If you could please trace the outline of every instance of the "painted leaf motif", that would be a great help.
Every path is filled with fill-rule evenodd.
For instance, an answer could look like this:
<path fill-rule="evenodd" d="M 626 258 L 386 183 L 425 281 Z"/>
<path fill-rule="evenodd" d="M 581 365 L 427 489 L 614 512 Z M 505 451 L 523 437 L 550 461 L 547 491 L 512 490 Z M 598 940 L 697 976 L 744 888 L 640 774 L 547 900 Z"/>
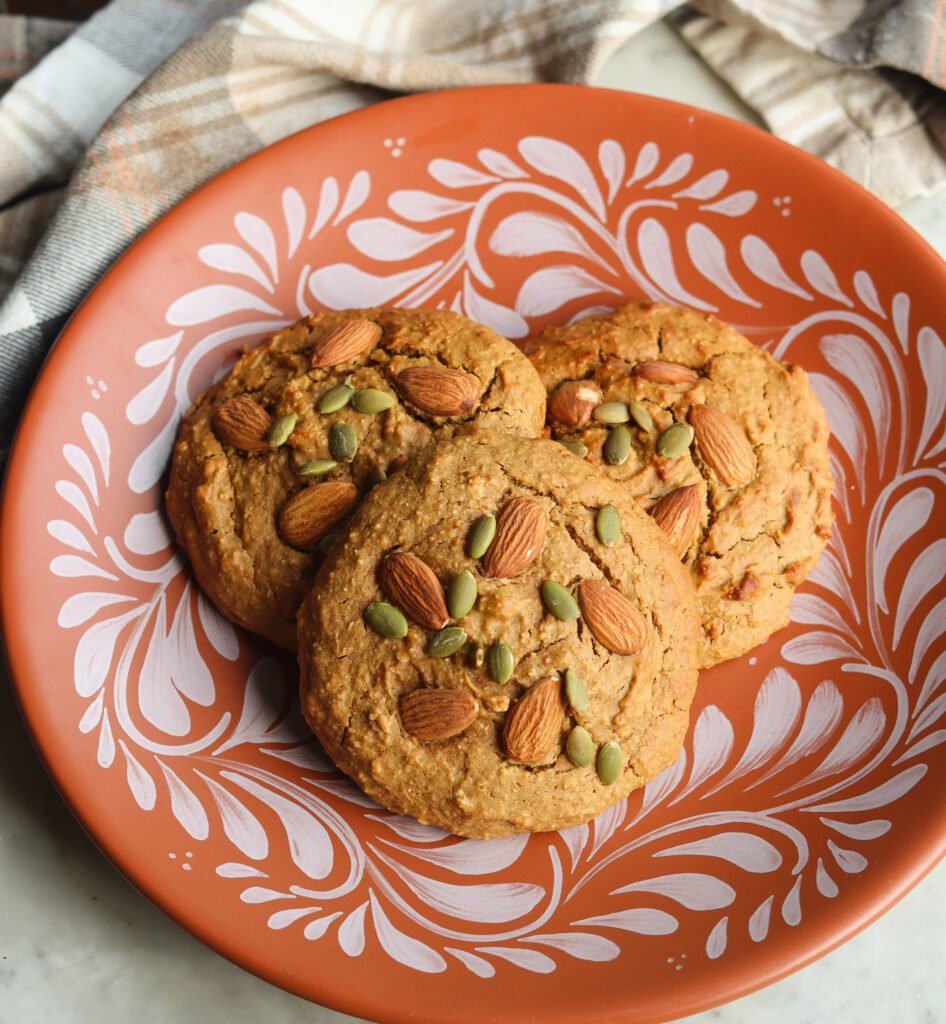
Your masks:
<path fill-rule="evenodd" d="M 458 161 L 442 158 L 438 158 L 431 161 L 428 166 L 428 171 L 433 178 L 441 184 L 451 189 L 459 189 L 496 183 L 499 179 L 493 175 L 486 174 Z"/>
<path fill-rule="evenodd" d="M 893 645 L 895 649 L 899 646 L 905 626 L 920 604 L 934 588 L 946 579 L 946 539 L 941 539 L 935 541 L 915 560 L 908 573 L 900 592 L 894 629 Z"/>
<path fill-rule="evenodd" d="M 182 781 L 180 777 L 159 759 L 157 760 L 169 792 L 172 813 L 187 833 L 196 840 L 205 840 L 209 834 L 209 822 L 204 808 L 192 790 Z"/>
<path fill-rule="evenodd" d="M 587 844 L 589 836 L 589 829 L 587 823 L 559 830 L 558 836 L 564 842 L 569 853 L 571 869 L 575 870 L 581 855 Z"/>
<path fill-rule="evenodd" d="M 514 310 L 488 299 L 477 291 L 473 285 L 469 274 L 466 273 L 464 283 L 464 301 L 466 314 L 471 318 L 490 327 L 502 336 L 511 339 L 525 337 L 529 330 L 527 322 Z"/>
<path fill-rule="evenodd" d="M 555 969 L 556 965 L 554 960 L 540 952 L 523 948 L 509 948 L 498 946 L 479 946 L 476 950 L 481 953 L 488 954 L 508 962 L 519 968 L 535 973 L 545 974 L 552 973 Z"/>
<path fill-rule="evenodd" d="M 398 930 L 387 917 L 373 891 L 370 895 L 371 912 L 376 935 L 382 947 L 391 958 L 407 967 L 425 973 L 439 973 L 446 970 L 447 964 L 434 949 Z"/>
<path fill-rule="evenodd" d="M 166 337 L 150 341 L 139 347 L 135 354 L 135 361 L 137 365 L 146 368 L 161 365 L 167 361 L 176 351 L 184 335 L 184 331 L 178 331 Z M 85 415 L 95 418 L 94 414 L 86 413 Z"/>
<path fill-rule="evenodd" d="M 171 540 L 162 514 L 158 511 L 147 512 L 133 515 L 125 529 L 124 538 L 125 545 L 130 551 L 143 555 L 151 555 L 163 550 L 171 545 Z"/>
<path fill-rule="evenodd" d="M 751 190 L 740 190 L 711 203 L 701 205 L 700 209 L 705 211 L 732 217 L 741 216 L 753 209 L 758 199 L 757 193 Z"/>
<path fill-rule="evenodd" d="M 922 428 L 917 450 L 918 457 L 924 452 L 938 429 L 942 429 L 946 409 L 946 346 L 936 332 L 929 327 L 922 327 L 917 336 L 917 353 L 926 386 L 926 401 Z"/>
<path fill-rule="evenodd" d="M 197 597 L 198 616 L 204 633 L 217 653 L 229 661 L 235 661 L 239 654 L 239 642 L 235 631 L 231 623 L 225 619 L 205 595 L 203 590 L 198 590 Z"/>
<path fill-rule="evenodd" d="M 626 169 L 625 155 L 622 145 L 613 139 L 606 139 L 599 144 L 598 153 L 599 166 L 608 184 L 607 203 L 611 203 L 621 185 Z"/>
<path fill-rule="evenodd" d="M 687 756 L 685 748 L 683 748 L 674 764 L 666 769 L 645 787 L 639 816 L 643 816 L 646 811 L 658 804 L 676 789 L 686 772 L 687 764 Z"/>
<path fill-rule="evenodd" d="M 766 938 L 769 928 L 772 904 L 774 900 L 774 896 L 769 896 L 753 913 L 750 918 L 748 924 L 748 929 L 751 939 L 756 942 L 761 942 Z"/>
<path fill-rule="evenodd" d="M 343 913 L 339 911 L 321 918 L 316 919 L 308 923 L 303 930 L 304 938 L 310 941 L 314 941 L 319 939 L 325 935 L 331 924 Z"/>
<path fill-rule="evenodd" d="M 674 198 L 683 198 L 705 200 L 713 198 L 721 192 L 728 182 L 729 174 L 726 170 L 718 169 L 704 175 L 692 184 L 674 194 Z"/>
<path fill-rule="evenodd" d="M 776 847 L 766 840 L 754 834 L 740 831 L 731 831 L 719 833 L 688 843 L 655 851 L 654 857 L 683 856 L 693 856 L 710 857 L 725 860 L 751 873 L 769 873 L 776 870 L 782 864 L 782 856 Z"/>
<path fill-rule="evenodd" d="M 577 192 L 600 220 L 605 220 L 605 205 L 595 177 L 584 158 L 571 146 L 558 140 L 539 136 L 531 136 L 521 140 L 518 147 L 520 154 L 535 169 L 566 184 L 570 188 Z"/>
<path fill-rule="evenodd" d="M 451 228 L 438 232 L 421 232 L 384 217 L 373 217 L 352 222 L 346 230 L 349 240 L 355 248 L 364 255 L 379 261 L 402 261 L 421 253 L 452 236 L 454 232 Z"/>
<path fill-rule="evenodd" d="M 772 287 L 811 302 L 813 296 L 790 277 L 783 268 L 776 254 L 764 240 L 754 235 L 746 235 L 740 244 L 740 253 L 748 269 L 758 278 Z"/>
<path fill-rule="evenodd" d="M 660 155 L 658 146 L 652 142 L 647 142 L 640 148 L 631 176 L 628 180 L 627 185 L 631 185 L 638 181 L 646 179 L 656 168 Z"/>
<path fill-rule="evenodd" d="M 659 289 L 673 301 L 704 311 L 715 312 L 718 307 L 704 301 L 687 290 L 679 280 L 673 259 L 669 238 L 665 228 L 655 218 L 645 218 L 639 226 L 637 236 L 637 246 L 644 269 Z"/>
<path fill-rule="evenodd" d="M 156 804 L 157 792 L 153 779 L 131 752 L 124 740 L 119 739 L 118 744 L 125 758 L 126 764 L 126 779 L 129 789 L 139 807 L 146 811 L 152 810 Z"/>
<path fill-rule="evenodd" d="M 897 800 L 908 792 L 924 777 L 928 769 L 925 764 L 918 764 L 907 769 L 890 779 L 862 794 L 825 804 L 802 808 L 802 810 L 817 813 L 837 813 L 870 810 L 885 806 Z"/>
<path fill-rule="evenodd" d="M 853 278 L 855 290 L 858 297 L 865 306 L 877 315 L 883 317 L 884 313 L 880 303 L 874 283 L 870 275 L 865 270 L 857 270 Z"/>
<path fill-rule="evenodd" d="M 606 284 L 580 267 L 573 265 L 556 265 L 537 270 L 526 279 L 519 291 L 515 305 L 516 311 L 523 317 L 541 316 L 554 311 L 569 301 L 601 292 L 618 294 L 618 289 Z"/>
<path fill-rule="evenodd" d="M 316 300 L 331 309 L 343 309 L 353 307 L 370 307 L 387 303 L 428 277 L 442 265 L 439 261 L 421 267 L 385 276 L 371 274 L 349 263 L 337 263 L 322 267 L 312 272 L 309 279 L 309 287 Z"/>
<path fill-rule="evenodd" d="M 340 947 L 350 957 L 359 957 L 364 950 L 365 944 L 364 920 L 368 907 L 368 901 L 361 904 L 349 914 L 339 927 L 338 937 Z"/>
<path fill-rule="evenodd" d="M 329 221 L 337 208 L 339 199 L 339 190 L 337 181 L 333 176 L 325 177 L 320 190 L 319 201 L 314 221 L 309 233 L 309 239 L 314 238 L 324 227 Z"/>
<path fill-rule="evenodd" d="M 198 252 L 199 259 L 207 266 L 225 273 L 246 277 L 262 287 L 266 291 L 272 293 L 274 289 L 270 280 L 257 261 L 242 247 L 234 244 L 217 244 L 204 245 Z"/>
<path fill-rule="evenodd" d="M 58 495 L 79 513 L 89 527 L 96 533 L 94 520 L 89 503 L 85 495 L 74 482 L 61 480 L 56 482 L 55 489 Z"/>
<path fill-rule="evenodd" d="M 185 327 L 198 325 L 231 314 L 253 311 L 279 316 L 281 311 L 252 292 L 232 285 L 209 285 L 197 289 L 174 301 L 166 312 L 166 321 L 173 326 Z"/>
<path fill-rule="evenodd" d="M 715 705 L 709 705 L 702 710 L 693 729 L 692 752 L 692 766 L 688 782 L 682 791 L 671 801 L 671 805 L 677 803 L 724 767 L 730 756 L 733 745 L 733 731 L 732 726 L 725 714 Z"/>
<path fill-rule="evenodd" d="M 518 258 L 550 253 L 567 253 L 581 256 L 608 270 L 608 264 L 598 256 L 575 226 L 558 216 L 530 211 L 511 213 L 498 224 L 489 240 L 489 248 L 496 254 Z"/>
<path fill-rule="evenodd" d="M 286 258 L 291 259 L 295 254 L 301 241 L 304 232 L 307 213 L 305 202 L 298 190 L 292 187 L 286 187 L 282 193 L 282 209 L 287 235 L 287 243 Z"/>
<path fill-rule="evenodd" d="M 799 874 L 794 885 L 785 898 L 782 903 L 781 910 L 782 917 L 786 924 L 793 927 L 798 925 L 802 921 L 801 892 L 802 875 Z"/>
<path fill-rule="evenodd" d="M 521 941 L 550 946 L 577 959 L 595 962 L 606 962 L 616 959 L 621 953 L 620 947 L 609 939 L 590 933 L 571 932 L 554 934 L 535 935 Z"/>
<path fill-rule="evenodd" d="M 528 844 L 529 835 L 525 833 L 491 840 L 488 844 L 479 840 L 461 839 L 448 846 L 431 849 L 406 847 L 386 840 L 387 844 L 415 857 L 460 875 L 473 876 L 493 874 L 506 870 L 516 863 Z M 418 841 L 428 842 L 448 836 L 442 830 L 417 824 L 417 828 L 437 833 L 429 839 L 423 834 Z M 390 828 L 393 819 L 382 819 Z M 398 829 L 403 834 L 404 826 L 399 824 Z M 409 833 L 406 837 L 417 840 L 415 836 Z"/>
<path fill-rule="evenodd" d="M 853 304 L 849 297 L 841 290 L 836 277 L 827 262 L 821 254 L 813 250 L 808 250 L 801 256 L 801 268 L 810 285 L 817 291 L 826 296 L 850 308 Z"/>
<path fill-rule="evenodd" d="M 838 821 L 822 817 L 821 822 L 828 827 L 849 838 L 861 841 L 868 841 L 878 838 L 890 831 L 891 822 L 881 819 L 865 822 L 854 823 Z"/>
<path fill-rule="evenodd" d="M 234 219 L 234 224 L 241 237 L 262 259 L 270 273 L 273 281 L 278 282 L 279 277 L 276 250 L 275 237 L 268 223 L 258 215 L 246 212 L 239 212 Z"/>
<path fill-rule="evenodd" d="M 673 915 L 655 908 L 635 908 L 586 918 L 573 923 L 578 925 L 608 927 L 643 935 L 665 935 L 674 933 L 678 927 L 678 921 Z"/>
<path fill-rule="evenodd" d="M 421 190 L 402 190 L 393 192 L 388 199 L 389 208 L 395 213 L 405 219 L 414 222 L 427 222 L 456 214 L 472 208 L 474 203 L 445 197 Z"/>
<path fill-rule="evenodd" d="M 837 372 L 852 382 L 862 397 L 872 420 L 881 469 L 886 451 L 891 419 L 891 398 L 884 370 L 872 346 L 859 336 L 851 334 L 830 334 L 821 339 L 820 347 L 828 362 Z"/>
<path fill-rule="evenodd" d="M 836 863 L 846 874 L 854 874 L 862 872 L 867 867 L 868 861 L 862 854 L 840 847 L 832 840 L 828 840 L 827 845 Z"/>
<path fill-rule="evenodd" d="M 507 156 L 499 151 L 489 148 L 483 148 L 478 151 L 477 156 L 481 163 L 493 174 L 503 178 L 516 179 L 527 177 L 526 172 Z"/>
<path fill-rule="evenodd" d="M 930 517 L 934 504 L 934 494 L 929 488 L 920 486 L 910 490 L 897 501 L 886 516 L 873 552 L 874 593 L 877 606 L 886 614 L 889 610 L 886 594 L 886 579 L 889 568 L 895 556 L 905 542 L 925 527 Z"/>
<path fill-rule="evenodd" d="M 97 762 L 101 768 L 109 768 L 114 761 L 116 749 L 113 733 L 111 728 L 109 715 L 106 709 L 103 714 L 99 734 L 99 739 L 97 749 Z"/>
<path fill-rule="evenodd" d="M 848 393 L 843 386 L 833 379 L 819 373 L 814 372 L 808 375 L 812 388 L 822 403 L 825 410 L 832 436 L 849 458 L 854 468 L 856 477 L 860 480 L 860 492 L 862 500 L 864 496 L 864 480 L 866 473 L 866 444 L 864 430 L 858 413 Z"/>
<path fill-rule="evenodd" d="M 727 939 L 728 917 L 724 916 L 713 928 L 708 936 L 705 949 L 707 956 L 710 960 L 718 959 L 725 951 L 727 944 Z"/>
<path fill-rule="evenodd" d="M 242 710 L 238 721 L 232 733 L 214 752 L 215 756 L 242 744 L 258 744 L 266 742 L 281 716 L 281 706 L 272 706 L 273 697 L 281 705 L 284 693 L 284 680 L 279 664 L 274 658 L 267 657 L 259 660 L 250 671 L 244 691 Z"/>
<path fill-rule="evenodd" d="M 275 912 L 267 920 L 267 926 L 273 930 L 283 930 L 305 917 L 317 912 L 316 908 L 312 907 L 302 907 L 300 908 L 291 908 Z"/>
<path fill-rule="evenodd" d="M 802 665 L 818 664 L 838 660 L 853 660 L 859 663 L 863 662 L 863 656 L 838 635 L 822 631 L 812 630 L 787 642 L 782 648 L 782 654 L 788 661 Z"/>
<path fill-rule="evenodd" d="M 485 959 L 469 952 L 449 947 L 444 947 L 444 951 L 455 957 L 461 963 L 472 973 L 481 978 L 492 978 L 495 974 L 495 967 Z"/>
<path fill-rule="evenodd" d="M 81 557 L 69 555 L 55 557 L 50 563 L 50 571 L 55 575 L 66 578 L 94 577 L 117 581 L 118 577 Z"/>
<path fill-rule="evenodd" d="M 626 800 L 622 800 L 599 814 L 592 822 L 594 837 L 590 856 L 592 856 L 608 841 L 624 820 L 627 808 Z"/>
<path fill-rule="evenodd" d="M 860 624 L 860 617 L 847 575 L 843 569 L 836 554 L 829 547 L 823 553 L 808 580 L 809 584 L 816 584 L 830 591 L 842 600 L 856 623 Z M 796 592 L 796 598 L 803 598 L 811 595 Z M 811 607 L 809 602 L 804 601 L 801 607 Z M 800 622 L 807 621 L 803 619 L 794 619 L 794 602 L 793 605 L 793 619 Z M 820 624 L 829 624 L 823 619 Z M 809 614 L 815 614 L 813 609 Z"/>
<path fill-rule="evenodd" d="M 201 772 L 197 772 L 207 785 L 215 802 L 227 838 L 247 857 L 253 860 L 262 861 L 269 855 L 269 842 L 266 832 L 257 820 L 239 800 L 215 780 Z"/>
<path fill-rule="evenodd" d="M 658 176 L 645 185 L 646 189 L 660 188 L 675 184 L 687 176 L 692 169 L 694 162 L 693 154 L 683 153 L 675 157 Z"/>
<path fill-rule="evenodd" d="M 614 890 L 611 895 L 639 892 L 664 896 L 691 910 L 701 911 L 717 909 L 721 909 L 732 904 L 736 897 L 736 892 L 729 884 L 713 876 L 700 873 L 673 873 L 648 879 L 639 880 Z"/>
<path fill-rule="evenodd" d="M 792 598 L 791 609 L 791 618 L 793 622 L 809 625 L 824 626 L 843 634 L 850 635 L 851 630 L 834 606 L 822 598 L 814 594 L 796 591 Z"/>
<path fill-rule="evenodd" d="M 47 532 L 55 539 L 61 543 L 76 550 L 95 556 L 95 552 L 83 533 L 71 523 L 63 520 L 52 520 L 47 525 Z"/>
<path fill-rule="evenodd" d="M 77 644 L 73 661 L 73 678 L 77 693 L 83 697 L 92 697 L 104 684 L 112 663 L 118 637 L 129 620 L 128 614 L 102 620 L 85 631 Z"/>
<path fill-rule="evenodd" d="M 68 443 L 63 446 L 63 455 L 66 461 L 84 483 L 94 503 L 98 505 L 99 497 L 95 469 L 89 457 L 83 449 L 74 444 Z"/>
<path fill-rule="evenodd" d="M 150 421 L 158 412 L 168 393 L 175 368 L 175 360 L 171 359 L 165 365 L 160 374 L 134 396 L 128 403 L 125 410 L 126 417 L 133 425 L 142 425 Z"/>
<path fill-rule="evenodd" d="M 919 667 L 934 643 L 941 637 L 946 635 L 946 598 L 942 598 L 927 614 L 916 636 L 909 675 L 910 682 L 915 682 Z"/>
<path fill-rule="evenodd" d="M 745 292 L 733 276 L 728 265 L 724 245 L 714 232 L 701 223 L 694 223 L 688 226 L 686 234 L 687 251 L 694 266 L 709 281 L 731 298 L 748 305 L 758 308 L 761 304 Z"/>
<path fill-rule="evenodd" d="M 370 193 L 371 183 L 369 173 L 364 170 L 360 170 L 353 175 L 341 207 L 333 222 L 336 225 L 341 223 L 364 205 Z"/>

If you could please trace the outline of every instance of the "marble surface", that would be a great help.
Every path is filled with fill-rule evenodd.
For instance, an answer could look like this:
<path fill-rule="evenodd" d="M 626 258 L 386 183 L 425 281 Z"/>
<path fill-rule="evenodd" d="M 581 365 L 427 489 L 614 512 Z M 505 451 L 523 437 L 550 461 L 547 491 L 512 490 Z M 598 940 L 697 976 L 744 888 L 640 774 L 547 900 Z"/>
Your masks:
<path fill-rule="evenodd" d="M 215 1024 L 252 1024 L 266 1018 L 288 1024 L 340 1024 L 354 1019 L 314 1006 L 254 978 L 202 946 L 139 895 L 103 858 L 59 798 L 29 742 L 5 677 L 0 680 L 0 1024 L 45 1024 L 52 1022 L 115 1024 L 132 1019 L 138 1024 Z M 721 1008 L 689 1018 L 689 1024 L 726 1024 L 850 1022 L 861 1024 L 938 1024 L 946 1019 L 946 866 L 945 862 L 883 918 L 832 954 L 773 986 Z M 599 83 L 680 100 L 753 122 L 754 117 L 723 84 L 697 62 L 671 31 L 657 24 L 636 38 L 609 60 Z M 942 254 L 946 254 L 946 196 L 911 202 L 901 213 Z"/>

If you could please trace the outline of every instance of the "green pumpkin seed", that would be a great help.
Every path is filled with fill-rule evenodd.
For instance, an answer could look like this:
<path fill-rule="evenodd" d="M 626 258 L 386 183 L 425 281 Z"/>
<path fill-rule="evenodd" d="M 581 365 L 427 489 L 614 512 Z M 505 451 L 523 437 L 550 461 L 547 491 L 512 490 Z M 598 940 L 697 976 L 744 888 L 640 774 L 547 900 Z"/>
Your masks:
<path fill-rule="evenodd" d="M 560 439 L 559 443 L 570 452 L 578 457 L 583 458 L 587 455 L 588 449 L 586 445 L 579 440 L 571 439 Z"/>
<path fill-rule="evenodd" d="M 365 480 L 365 484 L 366 492 L 372 489 L 380 483 L 387 479 L 387 475 L 384 469 L 379 466 L 374 466 L 369 472 Z"/>
<path fill-rule="evenodd" d="M 665 458 L 678 458 L 686 452 L 693 440 L 694 434 L 693 428 L 689 424 L 681 423 L 674 423 L 663 431 L 659 436 L 656 443 L 657 454 Z"/>
<path fill-rule="evenodd" d="M 431 636 L 426 647 L 426 652 L 430 657 L 445 658 L 452 656 L 466 645 L 468 638 L 466 631 L 459 627 L 449 626 L 438 631 Z"/>
<path fill-rule="evenodd" d="M 613 546 L 620 540 L 622 525 L 620 515 L 614 505 L 609 503 L 603 506 L 598 511 L 595 526 L 597 536 L 600 542 L 608 546 Z"/>
<path fill-rule="evenodd" d="M 513 654 L 509 646 L 503 640 L 498 640 L 491 645 L 487 653 L 487 662 L 489 673 L 494 681 L 501 684 L 508 682 L 514 672 L 515 660 Z"/>
<path fill-rule="evenodd" d="M 568 590 L 560 584 L 551 580 L 544 580 L 541 586 L 541 596 L 548 611 L 555 617 L 563 621 L 573 621 L 579 617 L 579 610 L 576 600 Z"/>
<path fill-rule="evenodd" d="M 603 447 L 603 455 L 605 462 L 611 465 L 622 465 L 629 457 L 632 441 L 629 429 L 624 425 L 619 425 L 611 429 Z"/>
<path fill-rule="evenodd" d="M 623 771 L 623 753 L 619 745 L 614 742 L 608 742 L 603 745 L 598 752 L 596 767 L 597 773 L 602 784 L 609 786 L 615 783 Z"/>
<path fill-rule="evenodd" d="M 308 477 L 321 476 L 330 472 L 336 468 L 338 463 L 332 460 L 321 459 L 307 462 L 301 465 L 297 471 L 300 476 Z"/>
<path fill-rule="evenodd" d="M 352 405 L 359 413 L 368 414 L 377 414 L 390 408 L 394 403 L 394 398 L 390 393 L 372 388 L 366 388 L 355 393 L 352 399 Z"/>
<path fill-rule="evenodd" d="M 340 410 L 349 404 L 354 394 L 354 389 L 345 384 L 339 384 L 322 395 L 317 406 L 319 412 L 323 414 L 329 414 Z"/>
<path fill-rule="evenodd" d="M 339 422 L 332 425 L 329 435 L 329 446 L 332 457 L 339 461 L 349 462 L 353 459 L 358 447 L 358 440 L 356 432 L 350 424 L 343 422 Z"/>
<path fill-rule="evenodd" d="M 454 619 L 461 619 L 471 610 L 477 598 L 477 583 L 471 572 L 465 571 L 454 577 L 447 588 L 447 605 L 450 615 Z"/>
<path fill-rule="evenodd" d="M 595 757 L 595 749 L 594 742 L 589 732 L 581 726 L 576 726 L 569 732 L 566 742 L 566 752 L 569 759 L 576 767 L 584 768 L 591 765 Z"/>
<path fill-rule="evenodd" d="M 272 449 L 278 448 L 286 443 L 294 430 L 297 423 L 297 416 L 293 413 L 288 413 L 277 418 L 271 425 L 266 435 L 266 441 Z"/>
<path fill-rule="evenodd" d="M 565 673 L 565 693 L 567 702 L 574 712 L 581 714 L 589 707 L 590 699 L 587 689 L 575 671 L 569 668 Z"/>
<path fill-rule="evenodd" d="M 467 555 L 471 558 L 476 559 L 480 558 L 485 554 L 493 540 L 496 530 L 496 520 L 495 516 L 487 514 L 476 519 L 471 528 L 467 540 Z"/>
<path fill-rule="evenodd" d="M 342 531 L 339 529 L 335 529 L 326 534 L 319 542 L 317 546 L 319 551 L 324 554 L 328 553 L 328 552 L 340 535 Z"/>
<path fill-rule="evenodd" d="M 595 420 L 602 423 L 609 424 L 622 424 L 627 422 L 630 418 L 630 413 L 628 407 L 625 403 L 616 401 L 611 401 L 603 403 L 595 408 L 592 414 Z"/>
<path fill-rule="evenodd" d="M 631 418 L 636 425 L 641 429 L 647 432 L 652 431 L 654 426 L 652 417 L 645 406 L 637 401 L 631 400 L 628 405 Z"/>
<path fill-rule="evenodd" d="M 406 618 L 398 609 L 391 605 L 383 602 L 377 602 L 369 605 L 365 612 L 365 618 L 368 625 L 380 636 L 391 639 L 402 639 L 407 635 L 408 627 Z"/>

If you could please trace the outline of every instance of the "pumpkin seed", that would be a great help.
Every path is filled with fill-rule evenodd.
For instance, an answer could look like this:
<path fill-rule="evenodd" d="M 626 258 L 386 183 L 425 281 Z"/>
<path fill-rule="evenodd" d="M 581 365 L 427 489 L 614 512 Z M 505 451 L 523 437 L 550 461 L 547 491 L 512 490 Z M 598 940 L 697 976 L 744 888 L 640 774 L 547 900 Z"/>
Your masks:
<path fill-rule="evenodd" d="M 297 420 L 296 414 L 292 413 L 288 413 L 277 418 L 271 425 L 266 434 L 266 440 L 269 446 L 274 449 L 284 445 L 288 440 L 296 426 Z"/>
<path fill-rule="evenodd" d="M 434 633 L 430 638 L 426 647 L 426 652 L 430 657 L 447 658 L 458 652 L 467 643 L 468 637 L 466 631 L 459 627 L 449 626 Z"/>
<path fill-rule="evenodd" d="M 636 425 L 641 429 L 648 432 L 652 431 L 654 426 L 652 417 L 646 407 L 638 401 L 631 400 L 628 405 L 631 418 Z"/>
<path fill-rule="evenodd" d="M 566 752 L 569 759 L 576 767 L 584 768 L 590 766 L 595 757 L 595 749 L 594 742 L 589 732 L 581 726 L 576 726 L 569 732 L 566 742 Z"/>
<path fill-rule="evenodd" d="M 387 479 L 387 475 L 384 469 L 376 465 L 369 472 L 365 480 L 365 484 L 366 492 L 372 489 L 380 483 Z"/>
<path fill-rule="evenodd" d="M 350 424 L 343 422 L 339 422 L 332 425 L 329 435 L 329 446 L 332 457 L 339 461 L 349 462 L 353 459 L 358 447 L 358 440 L 356 432 Z"/>
<path fill-rule="evenodd" d="M 394 403 L 394 398 L 390 393 L 372 388 L 365 388 L 355 393 L 351 401 L 353 406 L 359 413 L 368 414 L 377 414 L 390 408 Z"/>
<path fill-rule="evenodd" d="M 612 741 L 604 744 L 598 752 L 596 766 L 598 776 L 603 785 L 609 786 L 615 783 L 622 773 L 623 767 L 623 753 L 619 745 Z"/>
<path fill-rule="evenodd" d="M 570 452 L 578 457 L 583 458 L 587 455 L 588 449 L 586 445 L 579 440 L 565 438 L 567 439 L 560 439 L 559 443 Z"/>
<path fill-rule="evenodd" d="M 477 598 L 477 583 L 471 572 L 465 571 L 453 578 L 447 589 L 447 605 L 450 616 L 454 619 L 461 619 L 471 610 Z"/>
<path fill-rule="evenodd" d="M 563 621 L 573 621 L 579 617 L 579 609 L 576 601 L 572 594 L 562 585 L 552 580 L 544 580 L 541 586 L 541 593 L 542 599 L 548 611 L 555 617 Z"/>
<path fill-rule="evenodd" d="M 328 552 L 340 535 L 342 531 L 339 529 L 335 529 L 326 534 L 319 542 L 317 546 L 319 551 L 324 554 Z"/>
<path fill-rule="evenodd" d="M 405 616 L 396 608 L 388 603 L 378 602 L 369 605 L 365 612 L 365 618 L 368 625 L 380 636 L 391 639 L 402 639 L 407 635 L 408 625 Z"/>
<path fill-rule="evenodd" d="M 349 404 L 354 394 L 354 389 L 345 384 L 339 384 L 325 392 L 319 400 L 317 407 L 319 412 L 323 414 L 329 414 L 340 410 Z"/>
<path fill-rule="evenodd" d="M 569 668 L 565 673 L 565 693 L 567 702 L 575 713 L 583 713 L 589 707 L 590 701 L 587 689 L 575 671 Z"/>
<path fill-rule="evenodd" d="M 686 452 L 692 442 L 694 435 L 693 429 L 689 424 L 681 423 L 674 423 L 663 431 L 659 436 L 656 443 L 657 454 L 665 458 L 678 458 Z"/>
<path fill-rule="evenodd" d="M 627 422 L 630 418 L 630 413 L 628 407 L 625 403 L 616 401 L 611 401 L 603 403 L 595 408 L 592 414 L 595 420 L 602 423 L 609 424 L 622 424 Z"/>
<path fill-rule="evenodd" d="M 631 449 L 631 435 L 629 429 L 624 425 L 619 425 L 611 429 L 603 447 L 603 455 L 605 462 L 611 465 L 622 465 L 628 459 Z"/>
<path fill-rule="evenodd" d="M 496 519 L 494 515 L 487 514 L 477 518 L 471 528 L 467 540 L 467 555 L 471 558 L 476 559 L 480 558 L 485 554 L 493 540 L 496 530 Z"/>
<path fill-rule="evenodd" d="M 509 646 L 503 640 L 497 640 L 490 647 L 487 653 L 487 662 L 489 673 L 495 682 L 502 684 L 508 682 L 514 672 L 515 660 L 513 654 Z"/>
<path fill-rule="evenodd" d="M 599 509 L 596 518 L 595 526 L 597 536 L 600 542 L 608 546 L 613 546 L 620 540 L 622 525 L 620 515 L 613 504 L 608 503 Z"/>
<path fill-rule="evenodd" d="M 338 465 L 337 461 L 322 459 L 309 461 L 303 464 L 299 467 L 297 471 L 300 476 L 309 477 L 325 475 L 335 469 Z"/>

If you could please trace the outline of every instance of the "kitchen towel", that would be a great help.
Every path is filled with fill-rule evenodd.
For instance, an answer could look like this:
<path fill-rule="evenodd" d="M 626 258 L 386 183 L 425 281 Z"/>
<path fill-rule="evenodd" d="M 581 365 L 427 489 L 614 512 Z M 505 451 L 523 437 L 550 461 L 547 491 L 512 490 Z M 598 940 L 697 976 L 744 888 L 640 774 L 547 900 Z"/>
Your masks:
<path fill-rule="evenodd" d="M 931 191 L 946 181 L 946 101 L 938 88 L 946 83 L 946 2 L 935 0 L 700 0 L 682 6 L 677 0 L 254 0 L 115 0 L 83 25 L 0 15 L 0 459 L 5 457 L 13 427 L 42 358 L 73 308 L 128 243 L 183 196 L 237 160 L 305 126 L 399 93 L 461 86 L 546 80 L 593 83 L 604 61 L 628 38 L 658 18 L 666 18 L 698 55 L 780 136 L 826 159 L 892 204 Z"/>

